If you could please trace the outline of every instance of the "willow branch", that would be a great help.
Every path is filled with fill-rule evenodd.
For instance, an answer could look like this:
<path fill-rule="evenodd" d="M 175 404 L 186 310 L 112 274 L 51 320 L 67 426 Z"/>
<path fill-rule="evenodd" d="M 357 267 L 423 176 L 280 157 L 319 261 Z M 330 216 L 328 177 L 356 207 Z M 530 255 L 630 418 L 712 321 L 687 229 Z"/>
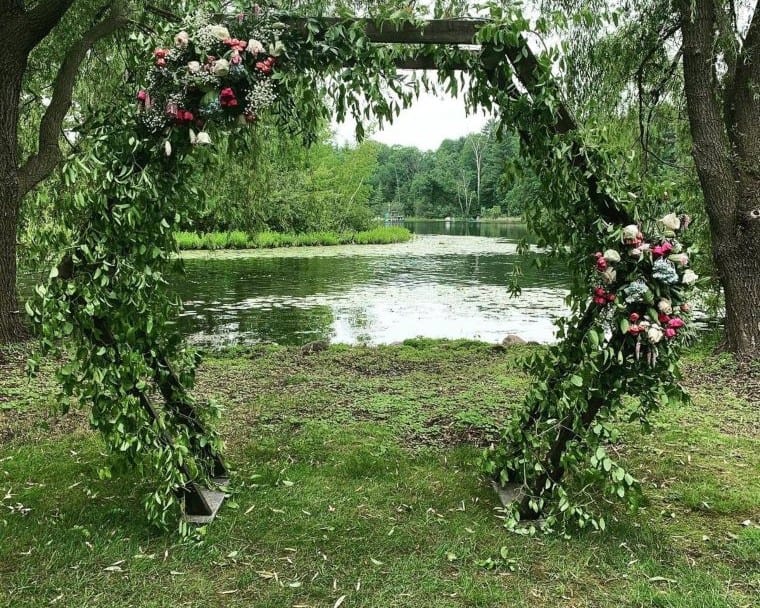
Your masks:
<path fill-rule="evenodd" d="M 80 67 L 90 49 L 100 40 L 109 36 L 129 22 L 121 2 L 114 2 L 107 7 L 107 14 L 70 47 L 59 69 L 53 85 L 53 91 L 50 102 L 42 118 L 39 130 L 38 149 L 19 170 L 19 182 L 20 192 L 23 196 L 51 174 L 61 159 L 60 138 L 63 122 L 71 106 L 73 90 Z"/>

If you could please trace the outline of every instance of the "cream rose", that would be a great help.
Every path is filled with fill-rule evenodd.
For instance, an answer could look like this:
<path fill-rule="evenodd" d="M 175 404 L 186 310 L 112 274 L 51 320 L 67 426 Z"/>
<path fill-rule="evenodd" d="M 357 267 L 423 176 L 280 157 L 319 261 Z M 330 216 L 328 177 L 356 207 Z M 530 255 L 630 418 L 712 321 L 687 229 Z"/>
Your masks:
<path fill-rule="evenodd" d="M 206 131 L 202 131 L 197 134 L 194 144 L 199 145 L 209 145 L 212 143 L 209 135 Z"/>
<path fill-rule="evenodd" d="M 658 326 L 653 326 L 648 329 L 647 334 L 648 339 L 652 344 L 656 344 L 662 340 L 663 336 L 663 332 Z"/>
<path fill-rule="evenodd" d="M 611 263 L 615 263 L 620 262 L 621 258 L 620 254 L 615 250 L 609 249 L 604 252 L 603 256 L 606 261 Z"/>
<path fill-rule="evenodd" d="M 250 39 L 247 44 L 246 50 L 253 54 L 261 54 L 265 52 L 265 49 L 263 45 L 260 41 L 254 39 Z"/>
<path fill-rule="evenodd" d="M 638 238 L 639 230 L 638 225 L 628 225 L 624 227 L 622 233 L 622 237 L 624 241 L 633 241 Z"/>
<path fill-rule="evenodd" d="M 682 279 L 682 283 L 688 285 L 695 283 L 699 277 L 693 270 L 689 269 L 684 272 Z"/>
<path fill-rule="evenodd" d="M 680 219 L 678 217 L 674 212 L 665 216 L 658 221 L 666 228 L 673 231 L 676 231 L 680 229 L 681 225 Z"/>
<path fill-rule="evenodd" d="M 185 31 L 181 31 L 175 36 L 174 41 L 176 46 L 180 48 L 185 48 L 189 43 L 189 34 Z"/>
<path fill-rule="evenodd" d="M 189 72 L 194 74 L 199 73 L 201 69 L 201 65 L 200 62 L 196 61 L 190 61 L 187 65 L 188 70 Z"/>
<path fill-rule="evenodd" d="M 657 307 L 660 312 L 664 314 L 668 315 L 672 314 L 672 304 L 670 300 L 665 299 L 661 299 L 658 303 Z"/>
<path fill-rule="evenodd" d="M 230 34 L 227 28 L 223 26 L 219 25 L 214 25 L 209 27 L 209 33 L 214 37 L 221 41 L 225 40 L 230 38 Z"/>
<path fill-rule="evenodd" d="M 230 68 L 229 62 L 225 59 L 219 59 L 214 62 L 213 67 L 213 72 L 215 76 L 221 77 L 225 76 L 229 74 Z"/>
<path fill-rule="evenodd" d="M 613 268 L 608 268 L 600 275 L 605 283 L 609 284 L 613 283 L 616 279 L 616 270 Z"/>

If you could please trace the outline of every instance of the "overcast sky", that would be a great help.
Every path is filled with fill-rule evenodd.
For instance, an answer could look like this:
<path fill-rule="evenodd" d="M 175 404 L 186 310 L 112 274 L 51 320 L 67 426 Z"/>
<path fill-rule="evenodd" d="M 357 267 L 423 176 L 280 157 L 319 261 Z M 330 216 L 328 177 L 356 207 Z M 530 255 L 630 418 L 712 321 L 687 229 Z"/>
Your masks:
<path fill-rule="evenodd" d="M 463 98 L 455 99 L 441 91 L 438 95 L 423 92 L 410 108 L 403 110 L 393 123 L 371 134 L 367 138 L 390 145 L 415 146 L 424 150 L 436 149 L 444 139 L 454 139 L 470 133 L 479 131 L 487 121 L 485 114 L 466 115 Z M 333 125 L 335 143 L 343 144 L 355 142 L 354 132 L 356 124 L 350 120 L 345 123 Z"/>

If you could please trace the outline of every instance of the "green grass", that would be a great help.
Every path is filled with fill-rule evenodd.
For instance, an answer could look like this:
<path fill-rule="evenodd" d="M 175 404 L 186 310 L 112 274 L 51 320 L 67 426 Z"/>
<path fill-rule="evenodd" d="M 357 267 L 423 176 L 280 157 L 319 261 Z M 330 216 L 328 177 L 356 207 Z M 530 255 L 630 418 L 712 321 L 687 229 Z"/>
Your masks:
<path fill-rule="evenodd" d="M 756 367 L 747 371 L 747 384 L 737 383 L 734 363 L 699 351 L 688 360 L 686 382 L 695 404 L 668 408 L 654 417 L 654 434 L 646 435 L 637 426 L 624 423 L 619 455 L 644 483 L 648 502 L 635 514 L 609 504 L 607 534 L 585 532 L 570 538 L 522 538 L 501 529 L 494 497 L 475 465 L 480 450 L 518 403 L 531 382 L 519 372 L 518 358 L 531 347 L 496 348 L 476 342 L 412 340 L 401 345 L 375 348 L 338 346 L 306 356 L 298 348 L 264 347 L 211 353 L 199 370 L 198 394 L 218 399 L 227 408 L 221 431 L 228 441 L 228 459 L 235 468 L 234 494 L 199 545 L 183 544 L 146 526 L 139 499 L 149 484 L 130 474 L 99 481 L 95 472 L 103 461 L 101 440 L 86 428 L 86 411 L 59 417 L 49 412 L 55 402 L 49 364 L 41 379 L 30 385 L 21 372 L 23 352 L 0 355 L 0 606 L 174 607 L 181 606 L 332 607 L 344 595 L 343 607 L 646 607 L 698 608 L 756 606 L 760 585 L 760 414 Z"/>
<path fill-rule="evenodd" d="M 270 231 L 252 234 L 241 231 L 203 233 L 179 232 L 175 234 L 180 250 L 255 249 L 306 246 L 325 246 L 349 244 L 387 244 L 409 241 L 413 235 L 406 228 L 394 226 L 381 226 L 365 231 L 346 231 L 342 232 L 324 231 L 294 234 L 285 234 Z"/>

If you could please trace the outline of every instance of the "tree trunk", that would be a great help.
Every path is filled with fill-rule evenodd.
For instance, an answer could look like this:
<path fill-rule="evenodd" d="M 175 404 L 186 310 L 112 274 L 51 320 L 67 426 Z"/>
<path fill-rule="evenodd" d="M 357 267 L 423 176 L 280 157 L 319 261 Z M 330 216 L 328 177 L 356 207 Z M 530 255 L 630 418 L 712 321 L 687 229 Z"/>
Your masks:
<path fill-rule="evenodd" d="M 714 260 L 724 292 L 726 305 L 725 347 L 740 357 L 756 357 L 760 352 L 760 214 L 760 178 L 757 161 L 760 150 L 760 105 L 750 93 L 760 78 L 756 55 L 760 54 L 760 14 L 754 14 L 736 72 L 736 79 L 726 92 L 722 104 L 719 95 L 718 59 L 715 55 L 717 24 L 716 5 L 710 0 L 681 0 L 681 24 L 684 43 L 683 68 L 687 107 L 693 144 L 692 152 L 704 196 L 710 223 Z M 726 114 L 722 111 L 726 106 L 730 111 Z"/>
<path fill-rule="evenodd" d="M 716 252 L 715 261 L 724 291 L 726 306 L 725 331 L 725 349 L 741 357 L 760 357 L 760 270 L 760 218 L 741 222 L 736 239 L 731 247 L 721 247 Z"/>
<path fill-rule="evenodd" d="M 0 53 L 0 345 L 21 341 L 28 334 L 19 309 L 16 287 L 17 271 L 17 228 L 20 204 L 20 198 L 18 176 L 18 150 L 17 131 L 21 85 L 25 66 L 25 56 L 18 57 L 11 50 Z"/>

